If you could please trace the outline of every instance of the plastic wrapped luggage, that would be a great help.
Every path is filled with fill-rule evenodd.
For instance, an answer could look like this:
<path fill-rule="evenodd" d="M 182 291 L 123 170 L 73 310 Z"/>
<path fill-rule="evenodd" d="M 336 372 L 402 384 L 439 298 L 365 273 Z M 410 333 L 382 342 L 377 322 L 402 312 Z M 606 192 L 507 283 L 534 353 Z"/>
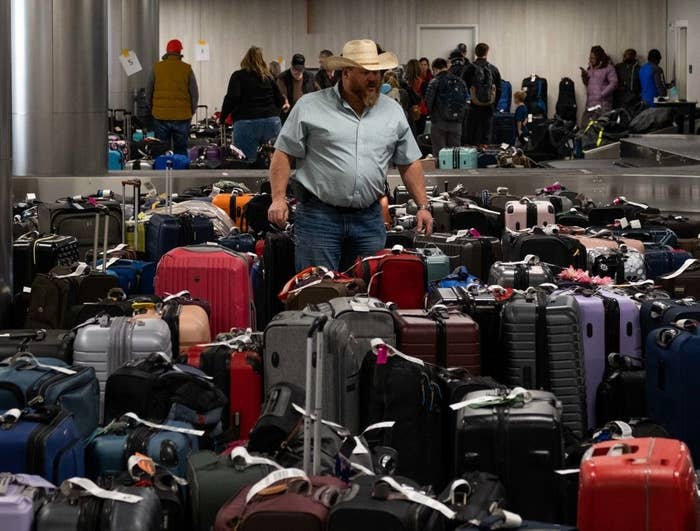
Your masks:
<path fill-rule="evenodd" d="M 524 295 L 516 295 L 503 307 L 501 340 L 505 362 L 505 383 L 510 386 L 519 386 L 527 388 L 540 388 L 554 393 L 563 404 L 562 424 L 579 436 L 586 432 L 588 426 L 583 353 L 579 321 L 579 307 L 572 295 L 550 295 L 536 290 L 530 290 Z"/>

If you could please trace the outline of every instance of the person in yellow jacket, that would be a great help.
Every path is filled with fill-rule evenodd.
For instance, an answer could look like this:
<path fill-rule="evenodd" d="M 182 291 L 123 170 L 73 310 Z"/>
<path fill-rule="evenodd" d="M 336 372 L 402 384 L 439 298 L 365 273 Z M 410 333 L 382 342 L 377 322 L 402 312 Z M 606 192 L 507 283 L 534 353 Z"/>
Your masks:
<path fill-rule="evenodd" d="M 191 65 L 183 61 L 181 53 L 183 46 L 179 40 L 173 39 L 168 42 L 166 48 L 166 54 L 162 56 L 162 60 L 155 65 L 151 78 L 147 87 L 146 98 L 150 105 L 154 119 L 154 131 L 156 138 L 172 146 L 173 153 L 187 155 L 187 143 L 190 131 L 191 120 L 196 111 L 199 96 L 197 83 Z"/>

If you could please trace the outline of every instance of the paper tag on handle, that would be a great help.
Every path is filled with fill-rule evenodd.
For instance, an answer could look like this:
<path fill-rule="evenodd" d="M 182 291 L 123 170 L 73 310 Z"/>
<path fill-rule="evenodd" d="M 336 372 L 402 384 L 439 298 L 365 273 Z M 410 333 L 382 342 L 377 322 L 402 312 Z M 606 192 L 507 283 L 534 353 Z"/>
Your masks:
<path fill-rule="evenodd" d="M 302 479 L 308 481 L 310 480 L 303 470 L 296 468 L 288 468 L 275 471 L 262 479 L 252 486 L 246 497 L 246 503 L 249 503 L 258 493 L 280 481 L 291 479 Z"/>
<path fill-rule="evenodd" d="M 674 272 L 664 275 L 658 278 L 665 279 L 672 279 L 677 277 L 681 275 L 694 265 L 700 265 L 700 260 L 692 258 L 686 260 L 680 268 Z"/>
<path fill-rule="evenodd" d="M 362 431 L 362 435 L 370 431 L 380 429 L 384 429 L 393 428 L 395 424 L 395 421 L 382 421 L 368 426 Z"/>
<path fill-rule="evenodd" d="M 159 424 L 148 421 L 142 419 L 132 412 L 128 412 L 123 415 L 136 421 L 136 422 L 155 429 L 196 436 L 203 436 L 206 432 L 203 430 L 199 430 L 174 426 Z"/>
<path fill-rule="evenodd" d="M 270 459 L 255 456 L 251 456 L 245 447 L 240 446 L 235 448 L 231 452 L 230 457 L 232 461 L 238 459 L 243 460 L 246 464 L 250 466 L 255 465 L 266 465 L 271 466 L 276 469 L 283 469 L 280 465 L 274 461 Z"/>
<path fill-rule="evenodd" d="M 99 498 L 133 504 L 138 503 L 144 499 L 140 496 L 120 492 L 106 490 L 99 487 L 89 479 L 76 477 L 65 480 L 68 483 L 80 487 L 91 495 Z"/>
<path fill-rule="evenodd" d="M 522 396 L 525 402 L 531 401 L 532 397 L 530 392 L 521 387 L 514 387 L 507 396 L 497 395 L 484 395 L 449 405 L 452 410 L 457 411 L 466 407 L 480 406 L 501 405 Z"/>
<path fill-rule="evenodd" d="M 390 357 L 393 356 L 397 356 L 402 358 L 406 360 L 421 366 L 425 365 L 423 361 L 418 358 L 406 355 L 390 345 L 386 344 L 381 338 L 375 338 L 370 341 L 372 351 L 376 356 L 377 352 L 377 347 L 380 345 L 386 345 Z"/>
<path fill-rule="evenodd" d="M 437 500 L 427 495 L 417 491 L 407 486 L 399 484 L 395 479 L 388 476 L 384 476 L 379 481 L 386 483 L 392 488 L 403 495 L 409 500 L 419 504 L 423 505 L 439 512 L 452 521 L 456 516 L 456 512 Z"/>

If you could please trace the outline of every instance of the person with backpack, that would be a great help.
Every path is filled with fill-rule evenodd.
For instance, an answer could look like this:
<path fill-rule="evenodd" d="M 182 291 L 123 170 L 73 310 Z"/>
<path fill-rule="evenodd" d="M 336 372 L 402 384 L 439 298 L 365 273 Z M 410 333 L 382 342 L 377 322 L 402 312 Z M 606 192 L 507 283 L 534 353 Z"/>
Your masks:
<path fill-rule="evenodd" d="M 432 63 L 432 68 L 435 76 L 430 82 L 426 90 L 425 103 L 431 118 L 431 137 L 433 149 L 433 155 L 437 157 L 441 149 L 448 147 L 458 147 L 461 143 L 462 120 L 467 104 L 467 92 L 466 85 L 463 80 L 449 72 L 447 61 L 442 58 L 437 58 Z"/>
<path fill-rule="evenodd" d="M 587 89 L 586 108 L 583 113 L 581 123 L 583 128 L 587 127 L 590 121 L 613 109 L 613 96 L 618 84 L 617 75 L 609 57 L 601 46 L 596 45 L 591 48 L 588 70 L 580 66 L 582 80 Z"/>
<path fill-rule="evenodd" d="M 500 100 L 501 84 L 501 74 L 496 66 L 488 62 L 487 57 L 490 47 L 485 43 L 479 43 L 475 48 L 476 60 L 465 67 L 464 80 L 471 97 L 471 104 L 469 113 L 467 141 L 471 145 L 487 144 L 490 136 L 490 126 L 496 102 Z"/>

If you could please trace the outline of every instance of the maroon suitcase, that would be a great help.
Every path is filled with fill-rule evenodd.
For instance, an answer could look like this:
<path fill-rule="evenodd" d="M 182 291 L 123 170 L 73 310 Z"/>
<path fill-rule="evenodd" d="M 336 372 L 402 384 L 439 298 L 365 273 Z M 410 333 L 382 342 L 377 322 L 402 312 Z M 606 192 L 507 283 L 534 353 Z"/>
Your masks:
<path fill-rule="evenodd" d="M 396 310 L 394 313 L 398 335 L 398 349 L 405 354 L 418 358 L 426 362 L 446 367 L 459 367 L 467 369 L 472 375 L 479 375 L 481 371 L 480 354 L 480 334 L 478 325 L 468 316 L 454 309 L 450 310 L 440 306 L 427 311 L 423 310 Z"/>

